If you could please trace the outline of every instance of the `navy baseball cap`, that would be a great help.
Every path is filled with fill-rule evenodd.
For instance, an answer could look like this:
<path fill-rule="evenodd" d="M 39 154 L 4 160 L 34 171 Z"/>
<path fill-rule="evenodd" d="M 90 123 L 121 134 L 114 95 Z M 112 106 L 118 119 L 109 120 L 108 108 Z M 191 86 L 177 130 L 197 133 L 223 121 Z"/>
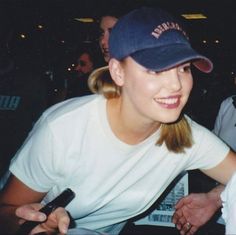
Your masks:
<path fill-rule="evenodd" d="M 113 28 L 110 35 L 109 42 L 109 50 L 111 58 L 121 60 L 129 56 L 130 56 L 139 64 L 153 71 L 161 71 L 169 69 L 183 63 L 190 61 L 201 71 L 207 73 L 211 72 L 213 68 L 213 64 L 209 59 L 195 51 L 191 46 L 187 35 L 180 23 L 172 16 L 168 13 L 161 9 L 157 8 L 142 7 L 142 8 L 134 10 L 119 19 Z"/>

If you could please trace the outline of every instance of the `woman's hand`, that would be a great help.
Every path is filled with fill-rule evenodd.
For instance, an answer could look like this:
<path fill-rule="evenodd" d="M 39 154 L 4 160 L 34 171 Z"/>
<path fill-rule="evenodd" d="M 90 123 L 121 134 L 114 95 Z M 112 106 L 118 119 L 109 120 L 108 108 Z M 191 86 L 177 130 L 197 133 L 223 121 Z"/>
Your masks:
<path fill-rule="evenodd" d="M 220 186 L 207 193 L 193 193 L 185 197 L 181 198 L 178 202 L 175 207 L 176 210 L 173 216 L 173 223 L 175 223 L 177 228 L 180 232 L 181 235 L 192 235 L 212 217 L 216 211 L 220 208 L 221 204 L 218 199 L 221 191 Z"/>
<path fill-rule="evenodd" d="M 42 206 L 42 205 L 38 203 L 33 203 L 35 204 L 30 204 L 21 206 L 16 209 L 16 216 L 20 218 L 19 223 L 21 224 L 25 222 L 26 221 L 34 221 L 43 222 L 36 226 L 30 233 L 30 235 L 36 234 L 41 232 L 45 232 L 49 233 L 58 232 L 62 234 L 66 234 L 70 223 L 70 218 L 67 212 L 64 208 L 60 207 L 53 211 L 48 217 L 43 213 L 38 211 Z"/>

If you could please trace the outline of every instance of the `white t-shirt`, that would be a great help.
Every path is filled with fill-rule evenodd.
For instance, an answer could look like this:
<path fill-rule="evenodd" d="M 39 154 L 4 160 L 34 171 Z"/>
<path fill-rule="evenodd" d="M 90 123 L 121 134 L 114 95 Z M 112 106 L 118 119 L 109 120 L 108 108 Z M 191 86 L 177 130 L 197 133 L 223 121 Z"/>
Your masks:
<path fill-rule="evenodd" d="M 236 186 L 235 188 L 236 182 L 236 173 L 235 173 L 228 183 L 224 191 L 223 191 L 221 195 L 222 205 L 223 203 L 222 212 L 222 216 L 226 223 L 226 234 L 229 235 L 236 234 L 236 199 L 235 201 L 236 195 Z"/>
<path fill-rule="evenodd" d="M 221 104 L 215 123 L 213 132 L 223 140 L 235 151 L 236 151 L 236 140 L 235 142 L 236 136 L 236 109 L 233 104 L 233 100 L 232 97 L 228 97 L 228 98 L 224 100 Z"/>
<path fill-rule="evenodd" d="M 235 142 L 236 136 L 236 109 L 233 104 L 233 100 L 232 96 L 230 96 L 223 101 L 220 106 L 214 126 L 213 132 L 218 136 L 226 143 L 235 151 L 236 151 L 236 140 Z M 225 221 L 220 217 L 217 222 L 221 224 L 225 224 Z M 224 209 L 225 212 L 228 209 Z"/>
<path fill-rule="evenodd" d="M 208 169 L 214 167 L 224 159 L 230 149 L 211 132 L 188 118 L 192 129 L 194 144 L 192 148 L 186 149 L 186 153 L 175 154 L 167 150 L 165 143 L 161 146 L 155 145 L 159 135 L 159 130 L 144 141 L 136 145 L 130 145 L 123 142 L 116 137 L 109 126 L 106 109 L 106 99 L 100 95 L 91 95 L 65 101 L 55 105 L 44 112 L 27 139 L 12 161 L 10 171 L 30 188 L 42 192 L 49 192 L 46 199 L 51 200 L 64 189 L 70 187 L 76 194 L 75 199 L 67 206 L 78 227 L 114 234 L 118 234 L 127 220 L 147 210 L 157 199 L 175 177 L 184 170 L 199 169 Z"/>

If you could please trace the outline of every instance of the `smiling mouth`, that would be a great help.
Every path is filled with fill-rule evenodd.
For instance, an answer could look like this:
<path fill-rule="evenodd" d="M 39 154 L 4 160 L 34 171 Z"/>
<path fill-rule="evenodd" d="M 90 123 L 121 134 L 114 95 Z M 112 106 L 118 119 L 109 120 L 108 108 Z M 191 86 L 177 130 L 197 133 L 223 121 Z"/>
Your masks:
<path fill-rule="evenodd" d="M 109 50 L 105 48 L 103 48 L 103 53 L 105 54 L 109 54 Z"/>
<path fill-rule="evenodd" d="M 175 96 L 177 97 L 161 98 L 156 98 L 154 99 L 155 101 L 156 102 L 161 106 L 165 108 L 169 108 L 173 109 L 178 108 L 178 107 L 180 103 L 180 96 Z"/>
<path fill-rule="evenodd" d="M 179 100 L 179 98 L 156 98 L 155 101 L 157 101 L 159 103 L 164 104 L 168 104 L 166 105 L 171 104 L 177 104 Z"/>

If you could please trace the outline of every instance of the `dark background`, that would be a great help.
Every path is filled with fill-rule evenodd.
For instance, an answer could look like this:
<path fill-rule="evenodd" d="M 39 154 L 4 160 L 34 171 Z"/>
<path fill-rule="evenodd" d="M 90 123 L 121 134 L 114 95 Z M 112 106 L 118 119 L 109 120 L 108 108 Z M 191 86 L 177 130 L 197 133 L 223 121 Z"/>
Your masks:
<path fill-rule="evenodd" d="M 121 11 L 126 12 L 136 7 L 143 6 L 159 6 L 169 11 L 181 19 L 185 24 L 193 45 L 211 58 L 215 65 L 215 71 L 222 73 L 229 77 L 235 66 L 235 48 L 236 30 L 234 26 L 236 21 L 236 16 L 233 4 L 233 0 L 218 1 L 218 0 L 141 0 L 112 0 L 88 0 L 84 1 L 78 0 L 46 0 L 37 1 L 15 0 L 0 0 L 1 25 L 2 27 L 1 37 L 8 41 L 9 46 L 12 53 L 24 53 L 25 57 L 33 56 L 35 60 L 42 59 L 43 64 L 49 63 L 54 59 L 64 54 L 66 55 L 73 51 L 74 47 L 83 42 L 95 43 L 97 38 L 96 25 L 96 20 L 102 12 L 107 9 L 114 8 Z M 209 18 L 202 20 L 186 20 L 180 15 L 184 13 L 200 13 L 204 14 Z M 74 19 L 81 17 L 91 17 L 95 19 L 95 23 L 80 23 Z M 20 38 L 20 34 L 26 34 L 26 39 Z M 39 24 L 43 26 L 42 30 L 38 28 Z M 207 43 L 202 43 L 204 39 Z M 217 39 L 220 43 L 215 43 Z M 42 67 L 42 64 L 37 65 Z"/>

